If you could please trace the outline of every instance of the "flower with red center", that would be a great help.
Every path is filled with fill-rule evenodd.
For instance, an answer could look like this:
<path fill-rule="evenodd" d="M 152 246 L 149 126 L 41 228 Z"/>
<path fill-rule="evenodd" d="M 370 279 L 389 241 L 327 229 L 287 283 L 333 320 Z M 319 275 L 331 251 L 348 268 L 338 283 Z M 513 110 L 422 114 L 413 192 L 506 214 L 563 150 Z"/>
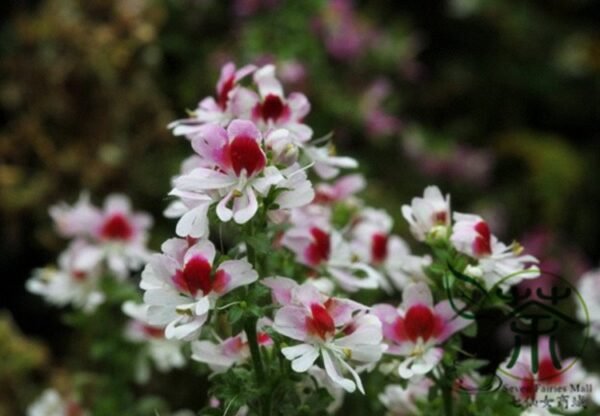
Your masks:
<path fill-rule="evenodd" d="M 313 189 L 305 175 L 298 175 L 299 167 L 292 166 L 293 172 L 285 170 L 281 171 L 274 166 L 267 166 L 267 159 L 264 151 L 262 134 L 252 122 L 243 120 L 233 120 L 226 130 L 218 125 L 208 125 L 192 142 L 193 149 L 212 167 L 198 167 L 175 179 L 175 187 L 170 194 L 186 200 L 203 199 L 201 206 L 192 213 L 184 213 L 179 223 L 186 222 L 179 231 L 187 231 L 192 229 L 207 230 L 207 210 L 213 201 L 217 202 L 216 212 L 219 219 L 226 222 L 232 219 L 239 224 L 247 223 L 258 211 L 258 197 L 267 195 L 273 187 L 285 189 L 276 201 L 282 209 L 304 205 L 314 197 Z M 289 200 L 292 194 L 294 200 Z M 294 180 L 289 179 L 294 176 Z"/>
<path fill-rule="evenodd" d="M 489 290 L 496 285 L 504 290 L 513 285 L 518 284 L 521 280 L 539 277 L 539 270 L 534 264 L 539 263 L 537 259 L 530 255 L 521 255 L 522 248 L 514 242 L 511 246 L 507 246 L 498 240 L 491 232 L 487 223 L 480 217 L 476 215 L 455 213 L 454 218 L 455 222 L 453 226 L 450 241 L 458 251 L 467 255 L 478 261 L 477 265 L 468 266 L 465 273 L 482 279 Z"/>
<path fill-rule="evenodd" d="M 382 321 L 384 338 L 388 345 L 386 352 L 388 354 L 404 357 L 398 368 L 400 376 L 408 379 L 414 375 L 422 375 L 431 371 L 441 358 L 443 353 L 442 349 L 438 347 L 452 335 L 468 326 L 472 321 L 461 318 L 447 300 L 434 305 L 432 295 L 428 286 L 423 282 L 412 284 L 406 287 L 403 293 L 403 301 L 399 309 L 387 304 L 380 304 L 373 306 L 372 311 Z M 455 307 L 459 308 L 463 305 L 460 301 L 455 301 Z"/>
<path fill-rule="evenodd" d="M 163 254 L 155 254 L 143 272 L 140 287 L 145 290 L 144 302 L 148 307 L 148 324 L 165 328 L 165 336 L 169 339 L 192 339 L 198 335 L 217 299 L 235 288 L 252 283 L 259 277 L 246 260 L 225 260 L 216 269 L 212 266 L 216 250 L 209 240 L 200 240 L 191 245 L 184 239 L 169 239 L 162 246 Z"/>
<path fill-rule="evenodd" d="M 217 83 L 216 90 L 216 99 L 212 97 L 206 97 L 200 101 L 197 108 L 189 118 L 177 120 L 169 124 L 168 128 L 173 130 L 173 134 L 177 136 L 183 135 L 191 140 L 202 131 L 203 127 L 210 123 L 217 123 L 224 126 L 228 124 L 235 116 L 235 107 L 236 95 L 240 92 L 239 82 L 257 69 L 252 65 L 245 66 L 237 70 L 234 64 L 230 62 L 226 64 L 222 67 L 220 77 Z"/>
<path fill-rule="evenodd" d="M 411 232 L 417 240 L 424 241 L 428 235 L 437 235 L 438 230 L 445 235 L 442 231 L 450 225 L 450 198 L 448 194 L 445 199 L 437 186 L 428 186 L 424 191 L 423 197 L 416 197 L 412 199 L 411 205 L 402 205 L 402 214 L 409 224 Z"/>
<path fill-rule="evenodd" d="M 325 217 L 308 215 L 305 219 L 300 214 L 297 219 L 297 225 L 287 230 L 281 240 L 281 244 L 295 253 L 297 261 L 318 272 L 326 271 L 344 290 L 353 291 L 364 288 L 374 288 L 378 287 L 379 274 L 370 266 L 355 259 L 349 245 L 338 232 L 332 230 Z M 296 221 L 292 217 L 292 222 Z"/>
<path fill-rule="evenodd" d="M 514 350 L 510 355 L 499 367 L 497 374 L 502 381 L 507 391 L 514 395 L 517 400 L 541 407 L 545 398 L 549 398 L 551 403 L 557 403 L 558 397 L 564 393 L 561 389 L 571 386 L 581 385 L 587 382 L 587 375 L 575 358 L 560 360 L 557 344 L 553 346 L 550 337 L 540 337 L 537 346 L 537 354 L 532 355 L 532 346 L 520 346 L 516 360 L 513 363 Z M 574 412 L 581 410 L 580 406 L 573 405 L 570 409 Z M 534 357 L 538 357 L 537 367 L 533 362 Z M 554 357 L 552 351 L 554 349 Z"/>
<path fill-rule="evenodd" d="M 141 212 L 132 212 L 131 203 L 126 196 L 117 194 L 109 195 L 106 199 L 101 209 L 92 205 L 87 194 L 83 192 L 78 201 L 72 206 L 61 204 L 50 208 L 50 214 L 54 221 L 60 234 L 66 237 L 80 239 L 88 242 L 81 257 L 86 258 L 88 263 L 97 263 L 105 259 L 110 271 L 120 278 L 126 278 L 131 270 L 135 270 L 146 260 L 148 253 L 146 247 L 148 229 L 152 223 L 152 219 L 148 214 Z"/>
<path fill-rule="evenodd" d="M 392 295 L 394 287 L 401 291 L 410 281 L 423 281 L 427 279 L 422 269 L 430 263 L 430 258 L 412 255 L 406 242 L 399 237 L 391 234 L 393 226 L 393 220 L 385 211 L 366 207 L 362 209 L 352 225 L 351 232 L 352 239 L 351 244 L 352 252 L 361 260 L 373 266 L 379 272 L 380 276 L 378 283 L 380 287 Z"/>
<path fill-rule="evenodd" d="M 310 110 L 310 104 L 304 94 L 298 93 L 292 93 L 286 98 L 281 84 L 275 75 L 275 65 L 266 65 L 254 72 L 254 81 L 258 89 L 258 93 L 245 89 L 233 99 L 234 106 L 242 111 L 237 114 L 240 118 L 250 119 L 257 123 L 262 130 L 266 131 L 273 128 L 284 128 L 290 132 L 293 137 L 294 142 L 300 144 L 308 142 L 312 136 L 312 129 L 302 122 Z"/>
<path fill-rule="evenodd" d="M 350 392 L 358 389 L 364 393 L 360 378 L 349 362 L 360 364 L 374 363 L 380 359 L 383 349 L 381 342 L 381 324 L 375 316 L 368 314 L 365 306 L 350 300 L 328 297 L 322 294 L 309 282 L 299 285 L 287 278 L 273 278 L 265 280 L 265 284 L 272 289 L 274 300 L 284 305 L 275 314 L 273 329 L 279 333 L 302 343 L 289 347 L 283 348 L 282 352 L 286 358 L 292 361 L 292 369 L 297 372 L 305 372 L 312 368 L 318 357 L 322 357 L 326 374 L 333 382 Z M 342 374 L 346 370 L 353 378 L 345 378 Z"/>

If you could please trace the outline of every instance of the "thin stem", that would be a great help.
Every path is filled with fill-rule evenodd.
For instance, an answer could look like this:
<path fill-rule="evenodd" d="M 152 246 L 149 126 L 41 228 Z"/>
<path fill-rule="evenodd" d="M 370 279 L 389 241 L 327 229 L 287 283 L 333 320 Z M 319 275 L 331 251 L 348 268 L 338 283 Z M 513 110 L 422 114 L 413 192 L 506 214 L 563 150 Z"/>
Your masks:
<path fill-rule="evenodd" d="M 245 331 L 246 333 L 256 377 L 258 384 L 264 383 L 266 381 L 259 345 L 258 345 L 256 328 L 257 318 L 248 318 L 245 323 Z M 270 416 L 270 397 L 268 396 L 264 398 L 265 403 L 260 405 L 259 413 L 264 416 Z"/>
<path fill-rule="evenodd" d="M 453 405 L 452 386 L 453 380 L 449 379 L 449 373 L 448 369 L 444 364 L 444 368 L 443 379 L 439 381 L 441 381 L 442 396 L 443 397 L 444 411 L 445 416 L 453 416 Z"/>
<path fill-rule="evenodd" d="M 246 320 L 245 326 L 245 330 L 247 337 L 253 363 L 258 381 L 263 383 L 264 379 L 264 371 L 259 347 L 257 339 L 256 324 L 256 318 L 251 318 Z"/>

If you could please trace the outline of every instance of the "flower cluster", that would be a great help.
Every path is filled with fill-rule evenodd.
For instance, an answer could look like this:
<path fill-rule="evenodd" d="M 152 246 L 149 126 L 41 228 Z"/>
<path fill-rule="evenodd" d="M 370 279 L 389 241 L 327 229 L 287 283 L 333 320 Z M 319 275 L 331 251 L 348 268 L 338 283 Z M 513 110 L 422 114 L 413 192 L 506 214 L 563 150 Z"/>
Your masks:
<path fill-rule="evenodd" d="M 93 207 L 84 195 L 74 207 L 60 206 L 50 209 L 60 235 L 75 239 L 59 260 L 59 271 L 39 270 L 27 286 L 56 304 L 73 304 L 90 311 L 105 298 L 97 282 L 106 272 L 121 280 L 144 260 L 137 299 L 125 302 L 121 309 L 130 318 L 122 332 L 128 341 L 142 346 L 136 379 L 145 383 L 151 376 L 149 361 L 161 372 L 198 366 L 211 374 L 211 406 L 226 414 L 272 414 L 274 402 L 293 405 L 334 413 L 341 405 L 345 394 L 373 390 L 364 387 L 375 370 L 386 383 L 376 394 L 391 415 L 441 412 L 440 401 L 425 402 L 430 392 L 442 392 L 444 409 L 453 409 L 453 389 L 468 386 L 476 390 L 484 378 L 476 371 L 482 364 L 464 357 L 460 335 L 473 336 L 477 324 L 474 317 L 487 304 L 474 302 L 482 290 L 493 306 L 503 305 L 507 290 L 525 279 L 539 277 L 538 259 L 524 253 L 519 243 L 505 244 L 492 234 L 489 223 L 477 215 L 451 212 L 450 197 L 433 185 L 396 212 L 417 242 L 430 249 L 430 254 L 417 255 L 397 232 L 392 215 L 366 204 L 358 195 L 366 183 L 361 174 L 341 172 L 358 164 L 351 158 L 333 156 L 330 145 L 318 147 L 326 138 L 313 140 L 313 130 L 304 122 L 311 105 L 301 93 L 285 94 L 272 65 L 237 68 L 231 63 L 223 66 L 214 97 L 203 98 L 190 117 L 169 124 L 174 134 L 187 137 L 193 152 L 172 180 L 171 201 L 164 216 L 177 219 L 174 237 L 163 242 L 160 253 L 149 255 L 145 247 L 149 216 L 132 213 L 125 197 L 109 196 L 103 210 Z M 557 373 L 557 364 L 543 352 L 538 373 L 524 355 L 517 363 L 520 387 L 586 378 L 584 372 Z M 581 287 L 593 297 L 595 274 L 582 278 Z M 519 388 L 527 400 L 536 394 Z M 540 348 L 547 352 L 548 340 L 543 338 Z M 461 370 L 452 376 L 452 364 Z"/>
<path fill-rule="evenodd" d="M 57 268 L 53 267 L 38 269 L 27 283 L 27 288 L 32 292 L 43 296 L 48 302 L 61 306 L 69 304 L 91 312 L 104 300 L 104 295 L 99 287 L 101 277 L 108 274 L 119 280 L 126 279 L 132 271 L 138 270 L 147 260 L 149 253 L 146 246 L 149 228 L 152 224 L 152 219 L 147 213 L 133 212 L 128 198 L 122 195 L 111 195 L 106 200 L 102 209 L 92 205 L 88 195 L 84 193 L 74 205 L 70 206 L 64 203 L 50 208 L 50 215 L 54 221 L 57 232 L 63 237 L 71 240 L 67 249 L 59 256 Z"/>

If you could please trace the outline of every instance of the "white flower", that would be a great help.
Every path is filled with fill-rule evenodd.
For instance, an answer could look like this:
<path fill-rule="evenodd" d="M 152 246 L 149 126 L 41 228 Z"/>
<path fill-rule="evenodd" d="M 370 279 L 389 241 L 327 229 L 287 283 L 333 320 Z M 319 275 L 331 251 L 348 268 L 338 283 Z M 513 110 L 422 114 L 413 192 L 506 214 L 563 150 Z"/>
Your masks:
<path fill-rule="evenodd" d="M 148 319 L 148 306 L 129 301 L 124 303 L 122 309 L 125 314 L 131 318 L 126 327 L 125 334 L 126 339 L 136 342 L 146 344 L 148 357 L 152 359 L 157 369 L 161 372 L 167 372 L 174 368 L 180 368 L 184 366 L 186 362 L 185 357 L 181 351 L 182 345 L 179 341 L 166 339 L 164 335 L 164 328 L 150 325 Z M 139 365 L 143 368 L 138 369 L 139 373 L 149 375 L 149 371 L 143 359 Z M 146 381 L 148 378 L 141 376 L 141 380 Z"/>
<path fill-rule="evenodd" d="M 446 228 L 450 225 L 450 198 L 448 194 L 445 199 L 437 186 L 429 186 L 424 191 L 423 198 L 417 197 L 413 198 L 410 205 L 402 205 L 402 213 L 404 217 L 409 223 L 411 232 L 417 240 L 424 241 L 429 234 L 433 232 L 437 234 L 437 232 L 445 233 Z"/>
<path fill-rule="evenodd" d="M 434 305 L 431 291 L 424 282 L 410 284 L 403 292 L 403 300 L 401 306 L 397 308 L 387 304 L 380 304 L 372 306 L 372 311 L 382 322 L 385 341 L 389 344 L 385 353 L 405 357 L 398 368 L 399 375 L 403 378 L 408 379 L 416 375 L 423 375 L 429 372 L 438 364 L 442 357 L 443 351 L 439 346 L 451 336 L 473 322 L 460 317 L 448 301 L 440 302 Z M 456 306 L 462 308 L 462 302 Z"/>
<path fill-rule="evenodd" d="M 75 401 L 63 399 L 56 390 L 47 388 L 37 400 L 28 407 L 27 412 L 27 416 L 85 416 L 89 414 L 88 412 L 83 410 Z"/>
<path fill-rule="evenodd" d="M 239 117 L 253 120 L 264 132 L 276 128 L 284 128 L 289 131 L 297 143 L 304 143 L 311 139 L 313 133 L 311 128 L 303 123 L 303 119 L 307 116 L 310 110 L 310 104 L 305 95 L 297 92 L 292 93 L 286 98 L 281 84 L 275 76 L 275 67 L 269 64 L 264 66 L 256 71 L 253 77 L 259 92 L 258 96 L 254 91 L 245 89 L 238 94 L 235 101 Z"/>
<path fill-rule="evenodd" d="M 171 239 L 162 244 L 163 254 L 154 254 L 143 272 L 140 287 L 145 290 L 144 303 L 148 305 L 148 323 L 155 326 L 166 326 L 165 335 L 168 339 L 172 338 L 190 340 L 198 335 L 217 299 L 237 287 L 249 284 L 257 280 L 258 276 L 246 260 L 229 260 L 222 262 L 216 269 L 212 266 L 216 250 L 209 240 L 201 240 L 191 245 L 184 239 Z"/>
<path fill-rule="evenodd" d="M 354 225 L 351 232 L 353 238 L 351 243 L 353 252 L 357 255 L 360 260 L 371 265 L 381 271 L 381 277 L 379 283 L 383 289 L 390 293 L 392 292 L 392 287 L 384 275 L 387 275 L 396 288 L 401 290 L 412 281 L 422 281 L 427 279 L 423 269 L 432 263 L 429 256 L 421 257 L 412 255 L 406 242 L 399 237 L 391 234 L 393 219 L 383 210 L 378 210 L 371 208 L 365 208 L 360 214 L 358 219 Z"/>
<path fill-rule="evenodd" d="M 352 292 L 362 289 L 373 289 L 379 286 L 382 278 L 379 273 L 367 264 L 356 260 L 352 253 L 351 247 L 338 232 L 331 229 L 324 218 L 313 218 L 309 216 L 302 222 L 286 231 L 282 239 L 282 245 L 294 252 L 298 262 L 316 270 L 322 270 L 329 275 L 346 291 Z"/>
<path fill-rule="evenodd" d="M 147 258 L 148 254 L 146 246 L 148 237 L 147 230 L 152 224 L 152 219 L 148 214 L 141 212 L 132 212 L 130 200 L 125 196 L 118 194 L 108 195 L 102 210 L 90 204 L 87 194 L 83 193 L 77 203 L 71 207 L 64 203 L 50 208 L 50 215 L 54 220 L 58 230 L 63 236 L 80 238 L 90 242 L 85 248 L 87 257 L 99 260 L 105 260 L 110 270 L 119 278 L 125 278 L 131 270 L 139 268 Z"/>
<path fill-rule="evenodd" d="M 517 243 L 507 246 L 498 240 L 490 231 L 488 224 L 479 216 L 468 214 L 454 213 L 455 222 L 450 240 L 457 250 L 479 261 L 476 268 L 470 267 L 467 271 L 474 277 L 481 277 L 488 290 L 498 284 L 500 289 L 505 290 L 509 287 L 519 283 L 522 279 L 531 279 L 539 276 L 539 269 L 534 265 L 527 267 L 526 265 L 539 262 L 536 258 L 530 255 L 521 255 L 522 249 Z"/>
<path fill-rule="evenodd" d="M 43 297 L 47 302 L 59 306 L 65 306 L 70 304 L 89 313 L 94 311 L 106 298 L 99 287 L 100 269 L 97 257 L 88 257 L 89 252 L 86 243 L 81 240 L 76 240 L 58 257 L 58 269 L 50 267 L 36 270 L 32 278 L 28 280 L 26 286 L 29 291 Z"/>
<path fill-rule="evenodd" d="M 200 101 L 196 110 L 192 113 L 192 117 L 185 119 L 177 120 L 169 124 L 168 128 L 173 130 L 173 135 L 184 135 L 188 138 L 191 139 L 197 135 L 207 123 L 217 123 L 221 125 L 225 125 L 234 117 L 236 96 L 240 93 L 241 88 L 238 84 L 241 80 L 255 71 L 256 67 L 252 65 L 248 65 L 237 70 L 234 64 L 230 62 L 223 66 L 221 70 L 221 74 L 216 87 L 216 99 L 212 97 L 207 97 Z"/>
<path fill-rule="evenodd" d="M 292 369 L 297 372 L 305 372 L 312 368 L 317 358 L 322 357 L 325 370 L 329 378 L 348 392 L 358 390 L 365 393 L 358 372 L 348 362 L 352 362 L 361 365 L 375 363 L 380 359 L 384 348 L 382 344 L 381 324 L 378 318 L 366 313 L 366 307 L 353 301 L 336 298 L 329 298 L 322 294 L 311 284 L 304 284 L 292 290 L 290 297 L 292 303 L 287 304 L 276 312 L 273 328 L 279 333 L 302 343 L 281 349 L 284 356 L 292 362 Z M 343 372 L 349 372 L 352 378 L 343 377 Z"/>
<path fill-rule="evenodd" d="M 206 235 L 207 223 L 207 210 L 213 200 L 218 201 L 216 209 L 217 216 L 221 221 L 226 222 L 232 219 L 239 224 L 247 223 L 258 211 L 258 195 L 266 196 L 272 187 L 285 190 L 278 197 L 277 202 L 281 208 L 289 209 L 310 202 L 314 196 L 312 186 L 298 165 L 293 165 L 282 172 L 274 166 L 267 166 L 267 159 L 262 146 L 262 134 L 251 121 L 233 120 L 227 130 L 217 125 L 209 125 L 192 141 L 192 145 L 198 154 L 214 162 L 215 168 L 199 167 L 175 179 L 175 187 L 170 194 L 182 198 L 183 205 L 178 205 L 179 211 L 174 215 L 182 215 L 178 225 L 178 233 L 181 237 L 186 233 L 193 232 L 198 235 Z"/>

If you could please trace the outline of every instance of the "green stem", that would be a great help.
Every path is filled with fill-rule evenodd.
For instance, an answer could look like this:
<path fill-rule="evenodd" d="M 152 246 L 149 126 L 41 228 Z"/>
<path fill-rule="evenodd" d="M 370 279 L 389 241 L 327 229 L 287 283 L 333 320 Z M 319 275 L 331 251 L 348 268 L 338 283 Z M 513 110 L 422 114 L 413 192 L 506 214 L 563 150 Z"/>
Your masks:
<path fill-rule="evenodd" d="M 444 412 L 445 416 L 453 416 L 453 405 L 452 386 L 453 380 L 448 378 L 449 373 L 446 366 L 444 366 L 444 371 L 443 378 L 441 381 L 442 394 L 444 407 Z"/>
<path fill-rule="evenodd" d="M 258 346 L 256 327 L 257 319 L 252 317 L 246 320 L 245 326 L 245 330 L 247 337 L 256 378 L 259 385 L 266 382 L 265 374 L 262 360 L 259 345 Z M 260 403 L 259 414 L 265 416 L 270 416 L 270 395 L 264 396 L 264 403 Z"/>
<path fill-rule="evenodd" d="M 245 326 L 245 330 L 247 337 L 252 359 L 256 374 L 257 380 L 260 382 L 264 382 L 264 371 L 259 347 L 257 339 L 256 324 L 257 321 L 256 318 L 251 318 L 246 320 Z"/>

